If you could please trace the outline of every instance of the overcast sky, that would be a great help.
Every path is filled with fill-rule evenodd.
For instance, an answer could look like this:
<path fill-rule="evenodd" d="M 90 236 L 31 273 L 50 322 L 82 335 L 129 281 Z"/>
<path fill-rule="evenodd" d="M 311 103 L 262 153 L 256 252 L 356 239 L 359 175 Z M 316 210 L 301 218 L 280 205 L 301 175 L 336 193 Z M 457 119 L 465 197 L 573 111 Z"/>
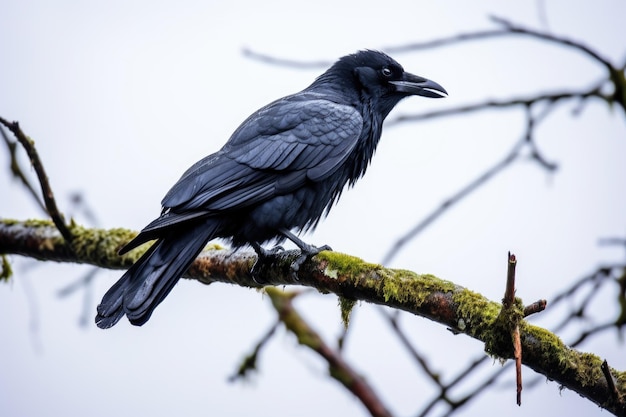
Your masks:
<path fill-rule="evenodd" d="M 267 65 L 243 56 L 243 48 L 295 60 L 329 61 L 362 48 L 380 49 L 493 27 L 490 14 L 582 41 L 616 63 L 626 57 L 623 24 L 626 6 L 623 1 L 478 2 L 368 1 L 318 1 L 314 3 L 232 1 L 227 5 L 204 1 L 4 1 L 0 15 L 0 116 L 19 123 L 36 142 L 61 207 L 80 222 L 89 224 L 82 212 L 71 212 L 70 196 L 79 191 L 97 215 L 98 226 L 140 229 L 159 214 L 161 198 L 191 163 L 220 148 L 241 121 L 263 104 L 306 87 L 325 68 L 301 70 Z M 136 329 L 124 320 L 113 329 L 101 331 L 92 323 L 96 303 L 121 272 L 102 271 L 89 289 L 60 299 L 58 292 L 87 274 L 89 266 L 40 264 L 11 255 L 16 277 L 0 288 L 0 416 L 249 415 L 366 415 L 366 411 L 348 392 L 327 377 L 324 364 L 282 329 L 261 355 L 260 372 L 248 383 L 227 383 L 227 379 L 276 318 L 266 297 L 257 291 L 221 284 L 208 286 L 181 281 L 145 326 Z M 601 264 L 623 260 L 623 250 L 598 245 L 599 238 L 625 235 L 626 127 L 623 110 L 595 101 L 581 107 L 573 101 L 558 108 L 537 128 L 536 139 L 543 155 L 560 166 L 552 175 L 528 160 L 519 162 L 458 205 L 399 253 L 389 265 L 434 274 L 497 300 L 503 295 L 507 250 L 519 258 L 517 294 L 527 302 L 550 297 Z M 367 176 L 348 192 L 307 241 L 379 263 L 398 237 L 459 189 L 505 156 L 523 133 L 525 118 L 520 108 L 388 127 Z M 575 51 L 513 37 L 419 52 L 392 54 L 408 71 L 438 81 L 451 94 L 444 100 L 413 97 L 401 103 L 389 117 L 448 108 L 492 98 L 503 99 L 530 93 L 590 87 L 605 75 L 602 68 Z M 371 382 L 394 413 L 413 416 L 434 392 L 373 307 L 362 303 L 355 311 L 345 356 Z M 479 398 L 458 415 L 476 415 L 495 408 L 506 415 L 605 415 L 598 407 L 550 381 L 524 391 L 523 407 L 516 407 L 512 372 L 501 381 L 510 383 Z M 401 320 L 410 337 L 448 381 L 483 351 L 481 343 L 409 314 Z M 296 303 L 308 320 L 333 344 L 341 328 L 336 296 L 310 293 Z M 43 216 L 30 197 L 10 176 L 7 156 L 0 157 L 1 217 L 24 219 Z M 607 359 L 614 368 L 626 370 L 624 344 L 612 332 L 580 346 Z M 590 308 L 601 323 L 617 316 L 614 287 Z M 549 328 L 558 320 L 538 317 L 531 321 Z M 87 326 L 79 325 L 85 305 L 89 310 Z M 573 328 L 560 335 L 567 341 L 576 333 Z M 526 380 L 536 376 L 525 367 Z"/>

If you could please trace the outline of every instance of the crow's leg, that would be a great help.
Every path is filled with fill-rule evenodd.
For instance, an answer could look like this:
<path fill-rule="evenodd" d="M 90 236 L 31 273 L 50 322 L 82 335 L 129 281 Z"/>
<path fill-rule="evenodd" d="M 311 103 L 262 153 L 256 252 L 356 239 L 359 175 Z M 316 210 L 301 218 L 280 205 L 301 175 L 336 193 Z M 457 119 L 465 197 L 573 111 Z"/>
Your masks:
<path fill-rule="evenodd" d="M 263 248 L 260 244 L 256 242 L 252 242 L 251 245 L 257 254 L 257 260 L 252 267 L 251 274 L 255 282 L 262 284 L 266 282 L 265 280 L 261 279 L 259 273 L 262 265 L 268 258 L 277 254 L 285 250 L 282 246 L 276 246 L 270 249 Z"/>
<path fill-rule="evenodd" d="M 297 274 L 302 264 L 308 259 L 316 255 L 322 251 L 328 250 L 332 252 L 332 248 L 330 246 L 326 245 L 319 247 L 314 246 L 306 243 L 299 238 L 288 229 L 280 229 L 280 233 L 290 240 L 299 247 L 301 251 L 301 255 L 291 264 L 291 268 L 297 279 Z"/>

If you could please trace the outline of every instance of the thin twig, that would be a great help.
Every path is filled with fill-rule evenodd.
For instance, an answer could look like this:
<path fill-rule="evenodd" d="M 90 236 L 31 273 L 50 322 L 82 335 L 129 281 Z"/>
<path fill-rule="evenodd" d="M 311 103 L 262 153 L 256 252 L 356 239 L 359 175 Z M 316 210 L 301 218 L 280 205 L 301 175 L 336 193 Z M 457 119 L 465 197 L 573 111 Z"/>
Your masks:
<path fill-rule="evenodd" d="M 19 179 L 33 197 L 38 206 L 46 213 L 47 213 L 46 207 L 37 192 L 35 188 L 27 178 L 20 166 L 17 157 L 17 142 L 10 140 L 3 126 L 0 126 L 0 133 L 6 144 L 10 155 L 11 163 L 10 162 L 11 171 L 15 177 Z"/>
<path fill-rule="evenodd" d="M 512 342 L 513 346 L 513 354 L 515 362 L 516 374 L 516 403 L 521 406 L 522 379 L 522 352 L 520 331 L 518 322 L 515 325 L 511 331 Z M 506 284 L 505 293 L 503 299 L 503 310 L 511 309 L 515 302 L 515 274 L 517 261 L 515 255 L 509 252 L 508 255 Z"/>
<path fill-rule="evenodd" d="M 477 399 L 479 394 L 483 394 L 486 388 L 494 383 L 508 368 L 507 364 L 497 369 L 487 378 L 481 384 L 472 384 L 473 390 L 462 397 L 456 400 L 449 398 L 448 394 L 451 389 L 466 378 L 472 375 L 473 371 L 477 369 L 479 365 L 487 361 L 489 357 L 484 355 L 475 360 L 450 383 L 442 387 L 440 393 L 435 397 L 420 411 L 419 417 L 426 417 L 431 410 L 436 406 L 440 400 L 451 406 L 446 415 L 450 415 L 459 410 L 471 400 Z"/>
<path fill-rule="evenodd" d="M 400 328 L 398 320 L 399 315 L 395 314 L 391 314 L 386 310 L 382 308 L 378 308 L 378 311 L 386 318 L 399 339 L 404 346 L 416 362 L 420 365 L 422 369 L 431 380 L 434 383 L 443 389 L 438 373 L 432 370 L 424 358 L 411 343 L 408 338 Z"/>
<path fill-rule="evenodd" d="M 524 317 L 543 311 L 546 308 L 547 304 L 547 300 L 543 299 L 542 299 L 533 303 L 526 306 L 525 305 L 524 312 Z"/>
<path fill-rule="evenodd" d="M 463 33 L 451 36 L 428 41 L 410 43 L 405 45 L 384 47 L 383 50 L 389 53 L 404 53 L 437 48 L 445 46 L 451 46 L 463 42 L 481 40 L 490 38 L 501 37 L 510 34 L 509 31 L 501 29 L 488 29 L 490 30 L 485 30 L 467 33 Z"/>
<path fill-rule="evenodd" d="M 618 391 L 608 363 L 605 358 L 601 366 L 601 369 L 606 379 L 609 390 L 613 398 L 613 400 L 617 400 L 619 397 L 619 393 Z"/>
<path fill-rule="evenodd" d="M 545 119 L 556 107 L 556 102 L 551 102 L 545 107 L 541 113 L 537 115 L 533 115 L 532 108 L 536 103 L 536 102 L 526 105 L 526 116 L 527 120 L 526 131 L 526 141 L 531 150 L 531 159 L 539 164 L 543 168 L 550 172 L 556 171 L 558 167 L 558 164 L 548 161 L 539 150 L 537 143 L 534 139 L 534 133 L 536 125 Z"/>
<path fill-rule="evenodd" d="M 505 308 L 510 308 L 514 304 L 515 290 L 515 277 L 516 263 L 516 259 L 515 255 L 508 252 L 507 274 L 507 278 L 506 283 L 505 294 L 503 299 L 503 303 Z"/>
<path fill-rule="evenodd" d="M 32 140 L 26 136 L 19 126 L 19 122 L 9 122 L 0 116 L 0 123 L 8 128 L 14 135 L 26 151 L 28 155 L 39 180 L 46 209 L 59 231 L 66 241 L 71 242 L 72 238 L 72 234 L 66 225 L 63 216 L 57 207 L 53 192 L 51 187 L 44 167 Z"/>
<path fill-rule="evenodd" d="M 248 375 L 250 371 L 257 369 L 257 363 L 258 357 L 262 349 L 269 341 L 281 323 L 280 320 L 276 320 L 270 329 L 266 332 L 255 346 L 251 354 L 246 356 L 235 373 L 228 378 L 228 382 L 233 382 L 239 379 L 243 379 Z"/>
<path fill-rule="evenodd" d="M 573 341 L 568 345 L 572 347 L 576 347 L 579 345 L 589 337 L 596 334 L 600 333 L 604 331 L 613 329 L 616 325 L 615 320 L 611 320 L 603 324 L 598 325 L 582 333 Z"/>

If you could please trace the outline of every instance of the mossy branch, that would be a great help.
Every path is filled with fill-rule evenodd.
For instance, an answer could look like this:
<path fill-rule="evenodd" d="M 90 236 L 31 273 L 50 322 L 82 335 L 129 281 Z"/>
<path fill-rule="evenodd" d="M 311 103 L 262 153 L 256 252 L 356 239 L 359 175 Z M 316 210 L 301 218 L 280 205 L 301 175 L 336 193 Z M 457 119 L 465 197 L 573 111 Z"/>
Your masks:
<path fill-rule="evenodd" d="M 260 268 L 260 274 L 269 285 L 303 285 L 315 288 L 322 293 L 333 293 L 341 297 L 383 305 L 428 318 L 483 342 L 489 354 L 505 359 L 513 358 L 513 349 L 508 324 L 499 319 L 502 305 L 451 282 L 442 280 L 432 275 L 424 275 L 405 270 L 390 269 L 339 253 L 325 251 L 305 263 L 296 279 L 291 272 L 290 265 L 298 255 L 299 251 L 285 251 Z M 134 236 L 134 232 L 123 229 L 92 229 L 73 224 L 69 226 L 74 238 L 68 244 L 52 222 L 40 220 L 22 221 L 0 219 L 0 254 L 17 254 L 45 261 L 84 263 L 112 269 L 125 269 L 146 249 L 139 248 L 122 257 L 117 255 L 118 249 Z M 615 388 L 610 387 L 602 370 L 602 359 L 593 354 L 580 352 L 568 347 L 553 333 L 522 320 L 519 324 L 525 365 L 585 397 L 616 415 L 626 416 L 626 373 L 610 369 Z M 185 276 L 208 284 L 216 281 L 251 287 L 260 287 L 249 272 L 257 257 L 253 252 L 234 252 L 214 247 L 203 252 L 193 264 Z"/>

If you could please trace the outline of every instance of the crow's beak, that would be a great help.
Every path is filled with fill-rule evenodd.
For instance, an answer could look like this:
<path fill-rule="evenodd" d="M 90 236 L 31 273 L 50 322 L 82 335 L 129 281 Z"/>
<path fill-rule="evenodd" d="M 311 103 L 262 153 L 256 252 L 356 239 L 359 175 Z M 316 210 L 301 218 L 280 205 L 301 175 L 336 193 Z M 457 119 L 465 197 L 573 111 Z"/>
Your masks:
<path fill-rule="evenodd" d="M 440 98 L 445 97 L 448 93 L 442 86 L 435 82 L 422 77 L 405 72 L 401 81 L 391 81 L 389 82 L 395 86 L 397 92 L 413 95 L 418 95 L 431 98 Z"/>

